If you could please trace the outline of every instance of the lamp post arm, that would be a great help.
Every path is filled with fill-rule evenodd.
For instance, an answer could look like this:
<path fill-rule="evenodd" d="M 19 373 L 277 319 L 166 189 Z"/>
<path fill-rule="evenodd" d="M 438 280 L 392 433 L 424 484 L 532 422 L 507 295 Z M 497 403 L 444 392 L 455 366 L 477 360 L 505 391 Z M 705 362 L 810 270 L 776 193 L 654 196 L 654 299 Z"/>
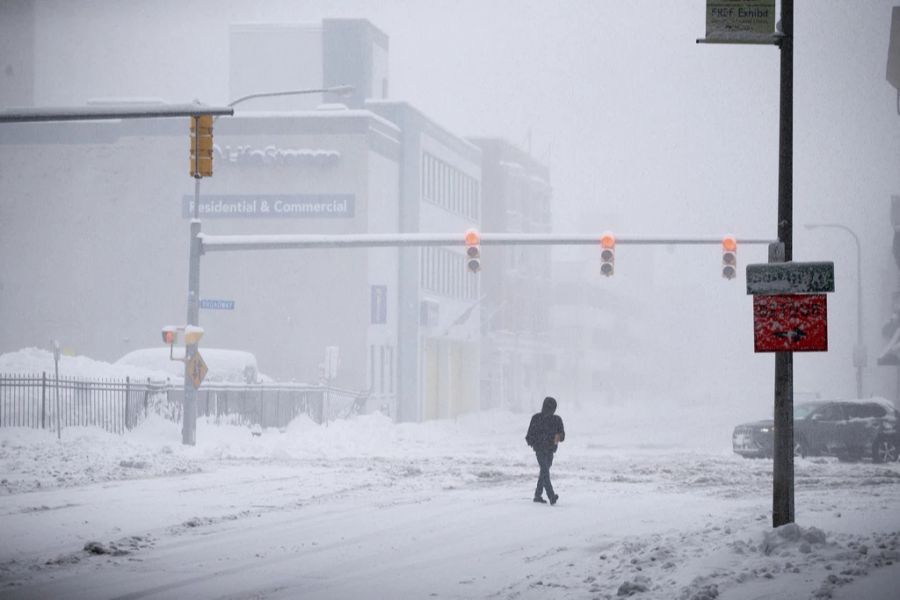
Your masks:
<path fill-rule="evenodd" d="M 319 93 L 333 93 L 343 95 L 351 93 L 355 87 L 348 85 L 340 85 L 327 88 L 296 90 L 272 92 L 265 92 L 252 94 L 241 97 L 229 103 L 227 106 L 232 107 L 239 103 L 258 98 L 308 94 Z"/>

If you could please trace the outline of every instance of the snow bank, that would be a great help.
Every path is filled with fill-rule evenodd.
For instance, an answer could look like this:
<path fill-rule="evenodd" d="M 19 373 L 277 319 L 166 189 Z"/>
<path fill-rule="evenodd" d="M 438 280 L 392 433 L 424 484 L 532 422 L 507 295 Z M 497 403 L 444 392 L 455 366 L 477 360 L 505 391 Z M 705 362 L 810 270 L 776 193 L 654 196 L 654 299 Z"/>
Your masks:
<path fill-rule="evenodd" d="M 59 375 L 66 377 L 77 377 L 89 379 L 124 379 L 128 377 L 140 379 L 164 380 L 171 375 L 162 370 L 132 365 L 112 364 L 82 356 L 73 356 L 61 355 L 59 362 Z M 0 374 L 40 374 L 45 371 L 48 375 L 54 375 L 54 356 L 52 352 L 33 347 L 0 355 Z"/>

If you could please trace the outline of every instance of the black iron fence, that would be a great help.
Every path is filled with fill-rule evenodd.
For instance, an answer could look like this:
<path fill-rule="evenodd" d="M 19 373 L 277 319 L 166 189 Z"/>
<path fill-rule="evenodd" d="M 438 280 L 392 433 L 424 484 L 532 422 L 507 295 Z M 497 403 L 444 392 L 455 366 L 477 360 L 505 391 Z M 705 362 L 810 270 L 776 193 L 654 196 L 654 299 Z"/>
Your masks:
<path fill-rule="evenodd" d="M 121 433 L 135 426 L 148 407 L 151 397 L 164 393 L 165 385 L 134 381 L 127 378 L 123 380 L 100 379 L 90 380 L 73 377 L 55 377 L 43 373 L 39 375 L 0 375 L 0 426 L 13 426 L 51 429 L 55 430 L 75 426 L 96 426 L 112 432 Z"/>
<path fill-rule="evenodd" d="M 26 427 L 58 430 L 75 426 L 96 426 L 111 432 L 122 433 L 133 428 L 148 414 L 155 413 L 177 422 L 181 420 L 183 400 L 183 387 L 181 383 L 131 380 L 89 379 L 70 377 L 54 377 L 43 373 L 38 375 L 0 375 L 0 427 Z M 319 425 L 363 411 L 368 396 L 359 392 L 328 386 L 317 386 L 302 384 L 267 384 L 205 384 L 198 390 L 197 401 L 198 417 L 206 417 L 221 422 L 264 427 L 283 427 L 303 413 Z"/>

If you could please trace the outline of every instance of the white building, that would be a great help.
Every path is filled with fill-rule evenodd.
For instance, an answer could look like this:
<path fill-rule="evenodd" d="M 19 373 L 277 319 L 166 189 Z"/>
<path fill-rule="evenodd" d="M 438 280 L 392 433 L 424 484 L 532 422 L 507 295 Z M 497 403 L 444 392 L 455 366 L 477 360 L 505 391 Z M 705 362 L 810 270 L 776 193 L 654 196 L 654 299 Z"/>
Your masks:
<path fill-rule="evenodd" d="M 231 27 L 231 91 L 237 98 L 261 91 L 350 84 L 355 90 L 349 97 L 290 96 L 254 99 L 239 104 L 235 116 L 216 119 L 214 177 L 201 180 L 199 208 L 204 234 L 462 232 L 479 223 L 481 208 L 481 153 L 476 146 L 451 134 L 405 103 L 387 101 L 387 37 L 366 21 L 335 19 L 316 25 L 236 25 Z M 0 130 L 0 211 L 3 215 L 0 254 L 11 259 L 0 274 L 0 305 L 4 314 L 18 316 L 0 323 L 0 353 L 59 340 L 73 352 L 111 361 L 136 348 L 158 345 L 160 326 L 185 322 L 189 225 L 195 182 L 188 174 L 188 119 L 178 119 L 5 125 Z M 479 276 L 466 273 L 461 247 L 302 250 L 211 253 L 201 257 L 200 296 L 232 309 L 201 309 L 200 321 L 206 332 L 202 345 L 251 351 L 257 356 L 260 370 L 278 380 L 321 381 L 326 354 L 339 357 L 333 384 L 370 393 L 372 408 L 382 408 L 403 421 L 445 417 L 479 408 Z M 288 69 L 257 69 L 259 61 L 280 64 Z M 285 72 L 302 74 L 281 81 Z"/>

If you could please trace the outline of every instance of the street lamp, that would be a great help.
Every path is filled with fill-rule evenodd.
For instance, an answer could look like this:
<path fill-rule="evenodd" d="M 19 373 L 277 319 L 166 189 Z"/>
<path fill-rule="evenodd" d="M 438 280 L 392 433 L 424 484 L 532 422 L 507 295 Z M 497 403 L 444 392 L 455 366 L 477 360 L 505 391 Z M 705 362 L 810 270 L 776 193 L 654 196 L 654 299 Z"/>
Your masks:
<path fill-rule="evenodd" d="M 866 365 L 867 361 L 867 353 L 862 338 L 862 326 L 863 320 L 861 270 L 861 246 L 859 238 L 855 232 L 845 225 L 833 223 L 813 223 L 804 225 L 806 229 L 810 230 L 818 228 L 831 228 L 840 229 L 850 234 L 853 238 L 856 244 L 857 274 L 857 342 L 853 352 L 853 361 L 856 368 L 857 388 L 857 397 L 862 399 L 863 393 L 863 369 Z"/>
<path fill-rule="evenodd" d="M 309 89 L 286 91 L 257 93 L 244 96 L 231 102 L 226 106 L 232 107 L 239 103 L 256 98 L 311 94 L 316 93 L 331 93 L 343 96 L 351 94 L 354 90 L 354 86 L 350 85 L 338 85 L 330 87 L 315 89 Z"/>

